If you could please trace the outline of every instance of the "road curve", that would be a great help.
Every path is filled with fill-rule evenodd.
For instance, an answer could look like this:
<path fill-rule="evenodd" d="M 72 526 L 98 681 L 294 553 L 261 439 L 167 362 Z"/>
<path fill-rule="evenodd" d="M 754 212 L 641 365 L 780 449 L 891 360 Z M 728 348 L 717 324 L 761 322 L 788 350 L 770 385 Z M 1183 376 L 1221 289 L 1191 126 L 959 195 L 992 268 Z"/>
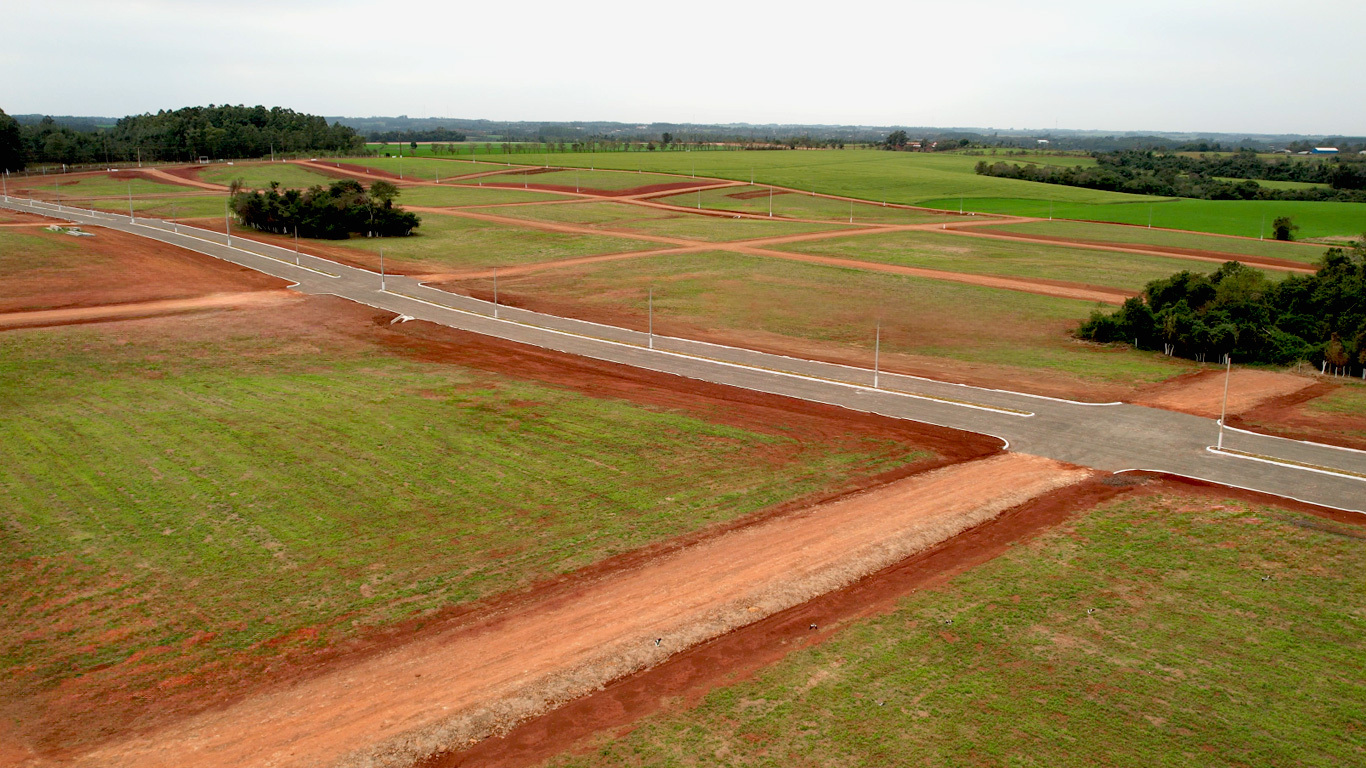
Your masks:
<path fill-rule="evenodd" d="M 382 280 L 376 273 L 305 255 L 297 267 L 293 251 L 239 237 L 227 245 L 223 234 L 150 219 L 137 220 L 10 198 L 0 206 L 128 232 L 192 250 L 295 282 L 295 289 L 308 294 L 329 294 L 430 322 L 549 349 L 687 377 L 996 436 L 1012 449 L 1107 471 L 1148 470 L 1170 473 L 1366 514 L 1366 453 L 1227 429 L 1223 438 L 1224 453 L 1211 450 L 1217 441 L 1218 425 L 1210 419 L 1128 404 L 1088 404 L 886 373 L 879 374 L 876 388 L 869 370 L 675 338 L 651 337 L 642 332 L 505 307 L 494 308 L 489 303 L 431 288 L 413 278 L 390 276 Z"/>

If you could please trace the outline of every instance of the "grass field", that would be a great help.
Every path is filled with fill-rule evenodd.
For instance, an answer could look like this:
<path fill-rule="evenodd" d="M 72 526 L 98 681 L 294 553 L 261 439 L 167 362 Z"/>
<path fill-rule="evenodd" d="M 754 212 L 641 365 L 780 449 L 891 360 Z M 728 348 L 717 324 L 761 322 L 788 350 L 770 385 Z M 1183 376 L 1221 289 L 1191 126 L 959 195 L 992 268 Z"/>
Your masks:
<path fill-rule="evenodd" d="M 171 197 L 133 197 L 133 209 L 140 214 L 156 218 L 173 216 L 177 218 L 195 217 L 222 216 L 226 208 L 226 195 L 209 194 L 188 194 Z M 96 210 L 120 214 L 128 214 L 128 201 L 114 198 L 105 200 L 83 201 L 78 204 L 82 207 L 89 208 L 93 201 L 93 206 Z"/>
<path fill-rule="evenodd" d="M 912 231 L 845 239 L 816 241 L 777 246 L 781 250 L 968 273 L 1002 275 L 1065 281 L 1140 291 L 1148 282 L 1187 269 L 1206 267 L 1187 260 L 1131 254 L 1104 252 L 1023 242 L 1019 243 L 929 232 Z M 1286 273 L 1276 272 L 1267 274 L 1274 280 Z"/>
<path fill-rule="evenodd" d="M 244 182 L 244 186 L 250 189 L 267 189 L 271 182 L 278 182 L 282 188 L 306 188 L 318 185 L 325 186 L 336 180 L 293 163 L 254 163 L 252 164 L 238 164 L 230 167 L 219 165 L 203 171 L 199 176 L 205 181 L 226 185 L 230 185 L 232 181 L 240 179 Z"/>
<path fill-rule="evenodd" d="M 555 311 L 644 327 L 647 289 L 654 286 L 655 330 L 664 334 L 694 335 L 701 329 L 726 334 L 731 340 L 760 339 L 796 355 L 850 354 L 871 365 L 874 324 L 881 315 L 883 363 L 892 355 L 912 355 L 983 364 L 999 369 L 999 386 L 1016 387 L 1012 377 L 1036 370 L 1057 373 L 1082 381 L 1134 384 L 1155 381 L 1192 369 L 1182 361 L 1141 352 L 1105 349 L 1072 341 L 1068 332 L 1094 308 L 1087 302 L 910 277 L 724 253 L 700 253 L 657 256 L 541 272 L 509 278 L 499 284 L 505 295 L 555 303 Z"/>
<path fill-rule="evenodd" d="M 539 184 L 573 188 L 612 190 L 621 190 L 659 184 L 677 183 L 688 181 L 674 176 L 646 173 L 628 173 L 585 169 L 565 171 L 544 171 L 531 174 L 520 173 L 490 176 L 462 183 L 505 184 Z"/>
<path fill-rule="evenodd" d="M 1327 395 L 1311 400 L 1306 404 L 1309 409 L 1325 413 L 1338 413 L 1351 414 L 1359 416 L 1366 414 L 1366 384 L 1349 384 Z"/>
<path fill-rule="evenodd" d="M 694 708 L 653 716 L 617 742 L 604 740 L 590 753 L 551 761 L 555 766 L 913 766 L 1202 766 L 1215 765 L 1339 766 L 1360 763 L 1365 746 L 1366 686 L 1362 675 L 1365 529 L 1276 508 L 1174 494 L 1112 502 L 939 587 L 916 592 L 890 614 L 851 624 L 823 645 L 798 651 L 754 678 L 713 692 Z"/>
<path fill-rule="evenodd" d="M 883 206 L 879 204 L 856 203 L 797 193 L 772 194 L 771 202 L 767 187 L 747 186 L 683 193 L 653 199 L 660 202 L 683 207 L 734 211 L 753 214 L 765 215 L 772 212 L 773 216 L 823 220 L 835 222 L 876 223 L 912 224 L 948 221 L 952 220 L 941 214 Z"/>
<path fill-rule="evenodd" d="M 494 205 L 504 203 L 533 202 L 566 199 L 561 195 L 532 191 L 444 184 L 440 186 L 407 186 L 400 188 L 400 194 L 395 203 L 401 205 L 444 206 Z"/>
<path fill-rule="evenodd" d="M 495 211 L 499 215 L 539 221 L 570 223 L 637 232 L 654 235 L 679 237 L 710 241 L 726 241 L 839 229 L 840 225 L 725 218 L 710 216 L 685 214 L 641 206 L 607 202 L 542 206 L 523 206 Z"/>
<path fill-rule="evenodd" d="M 62 200 L 70 198 L 113 196 L 127 196 L 130 192 L 134 197 L 155 194 L 183 194 L 189 191 L 187 187 L 175 184 L 163 183 L 141 178 L 122 180 L 114 179 L 103 175 L 71 180 L 62 180 L 59 187 L 55 186 L 56 178 L 50 177 L 43 184 L 37 179 L 30 180 L 33 184 L 25 186 L 44 199 L 53 199 L 58 193 L 59 188 Z"/>
<path fill-rule="evenodd" d="M 373 157 L 345 159 L 340 162 L 378 169 L 396 174 L 402 173 L 405 178 L 420 179 L 430 181 L 443 180 L 473 173 L 482 173 L 509 167 L 504 163 L 494 163 L 459 161 L 448 159 L 438 159 L 427 157 L 405 157 L 401 159 L 394 157 Z"/>
<path fill-rule="evenodd" d="M 1237 201 L 1166 199 L 1153 202 L 1130 202 L 1110 204 L 1054 203 L 1051 208 L 1053 217 L 1059 218 L 1141 225 L 1257 238 L 1259 234 L 1270 235 L 1273 219 L 1289 215 L 1300 228 L 1297 236 L 1305 238 L 1360 235 L 1366 228 L 1366 203 L 1283 201 Z M 1049 217 L 1050 205 L 1046 199 L 969 197 L 965 203 L 968 211 L 1024 216 Z M 956 197 L 924 201 L 927 206 L 956 211 L 960 202 Z"/>
<path fill-rule="evenodd" d="M 1043 235 L 1106 243 L 1131 243 L 1217 251 L 1233 254 L 1287 259 L 1311 264 L 1318 260 L 1326 249 L 1323 245 L 1222 237 L 1195 233 L 1098 223 L 1063 221 L 1057 220 L 987 227 L 983 231 L 998 230 L 1035 235 Z"/>
<path fill-rule="evenodd" d="M 608 236 L 569 234 L 502 225 L 447 215 L 426 213 L 415 236 L 395 238 L 357 238 L 331 243 L 338 246 L 375 252 L 383 248 L 386 256 L 429 267 L 446 268 L 490 267 L 538 262 L 582 256 L 658 248 L 655 243 Z"/>
<path fill-rule="evenodd" d="M 25 228 L 21 229 L 0 229 L 0 275 L 10 278 L 22 273 L 36 270 L 49 271 L 59 271 L 89 266 L 92 260 L 99 261 L 101 257 L 89 253 L 81 247 L 81 239 L 66 235 Z M 9 280 L 0 285 L 0 299 L 18 298 L 9 289 Z"/>
<path fill-rule="evenodd" d="M 368 322 L 340 326 L 333 307 L 302 321 L 297 307 L 269 317 L 202 315 L 171 320 L 5 332 L 0 338 L 0 389 L 6 392 L 6 417 L 0 421 L 0 595 L 8 609 L 0 634 L 1 702 L 15 716 L 32 695 L 75 696 L 59 687 L 90 674 L 79 690 L 103 680 L 121 692 L 178 688 L 230 659 L 265 660 L 281 649 L 336 641 L 361 629 L 468 601 L 927 455 L 899 441 L 866 435 L 826 435 L 733 427 L 679 411 L 598 398 L 452 365 L 404 359 L 364 339 Z M 30 703 L 26 718 L 42 716 L 43 705 Z"/>

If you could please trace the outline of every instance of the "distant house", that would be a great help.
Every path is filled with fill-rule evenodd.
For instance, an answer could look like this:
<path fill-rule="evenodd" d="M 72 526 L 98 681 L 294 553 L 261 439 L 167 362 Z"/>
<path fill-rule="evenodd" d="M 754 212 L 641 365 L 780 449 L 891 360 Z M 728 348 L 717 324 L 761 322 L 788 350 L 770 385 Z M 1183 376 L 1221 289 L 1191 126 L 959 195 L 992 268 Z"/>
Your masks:
<path fill-rule="evenodd" d="M 1046 139 L 1038 139 L 1037 138 L 1036 143 L 1041 145 L 1045 145 L 1050 143 L 1050 140 Z"/>
<path fill-rule="evenodd" d="M 1336 154 L 1340 151 L 1335 147 L 1315 147 L 1312 151 L 1313 154 Z"/>

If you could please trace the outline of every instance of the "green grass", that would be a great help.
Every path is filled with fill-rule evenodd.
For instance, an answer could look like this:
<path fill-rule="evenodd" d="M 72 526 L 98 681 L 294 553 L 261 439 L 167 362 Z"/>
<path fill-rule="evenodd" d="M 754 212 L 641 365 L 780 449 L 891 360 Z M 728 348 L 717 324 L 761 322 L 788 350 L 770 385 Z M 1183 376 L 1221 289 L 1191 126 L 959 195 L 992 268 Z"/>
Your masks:
<path fill-rule="evenodd" d="M 850 259 L 978 274 L 1000 275 L 1057 280 L 1139 291 L 1150 281 L 1167 277 L 1180 270 L 1215 266 L 1180 259 L 1098 251 L 1029 243 L 992 240 L 931 232 L 901 232 L 890 234 L 805 242 L 779 246 L 780 250 L 831 256 Z M 1276 280 L 1286 273 L 1272 272 L 1269 276 Z"/>
<path fill-rule="evenodd" d="M 658 248 L 658 244 L 618 237 L 559 233 L 492 223 L 448 215 L 425 213 L 417 233 L 410 237 L 388 238 L 369 238 L 357 237 L 334 243 L 339 246 L 376 252 L 383 247 L 386 256 L 430 267 L 486 267 L 531 263 L 598 254 Z"/>
<path fill-rule="evenodd" d="M 685 183 L 690 180 L 666 175 L 643 173 L 627 173 L 616 171 L 586 170 L 544 171 L 530 174 L 514 173 L 484 177 L 480 179 L 461 182 L 467 184 L 511 184 L 550 185 L 573 189 L 617 191 L 658 184 Z"/>
<path fill-rule="evenodd" d="M 1263 231 L 1268 237 L 1273 219 L 1289 215 L 1301 228 L 1297 235 L 1304 238 L 1359 235 L 1366 227 L 1366 203 L 1283 201 L 1229 201 L 1182 199 L 1165 199 L 1151 203 L 1144 202 L 1097 204 L 1053 203 L 1051 210 L 1055 218 L 1142 225 L 1157 227 L 1224 234 L 1255 238 Z M 970 211 L 1046 218 L 1051 206 L 1046 199 L 969 197 L 964 205 Z M 959 201 L 957 197 L 925 201 L 924 205 L 958 211 Z"/>
<path fill-rule="evenodd" d="M 339 640 L 360 629 L 466 602 L 928 455 L 891 439 L 854 434 L 812 439 L 805 428 L 757 432 L 674 411 L 605 399 L 450 365 L 405 359 L 338 333 L 248 319 L 237 324 L 209 317 L 156 326 L 74 327 L 0 333 L 0 391 L 7 393 L 0 439 L 0 597 L 6 606 L 0 650 L 6 700 L 53 691 L 63 681 L 122 663 L 114 683 L 125 693 L 246 654 L 259 660 L 277 652 L 262 641 L 306 642 L 293 632 L 319 630 L 318 642 Z"/>
<path fill-rule="evenodd" d="M 532 202 L 565 199 L 560 195 L 542 192 L 444 184 L 440 186 L 412 186 L 400 188 L 400 194 L 395 203 L 401 205 L 407 204 L 424 206 L 451 207 L 478 205 L 491 205 L 503 203 Z"/>
<path fill-rule="evenodd" d="M 1185 363 L 1157 355 L 1078 344 L 1068 334 L 1095 306 L 1086 302 L 903 276 L 725 253 L 659 255 L 506 278 L 499 286 L 507 295 L 557 303 L 553 310 L 619 323 L 623 313 L 636 316 L 644 328 L 647 290 L 654 286 L 655 330 L 687 336 L 702 328 L 734 339 L 756 338 L 807 358 L 819 351 L 872 362 L 873 326 L 881 315 L 884 364 L 889 354 L 919 355 L 987 365 L 997 368 L 1003 386 L 1011 382 L 1012 372 L 1049 371 L 1084 381 L 1130 384 L 1160 380 L 1192 369 Z"/>
<path fill-rule="evenodd" d="M 53 271 L 75 269 L 88 266 L 92 260 L 103 261 L 104 257 L 90 253 L 81 247 L 81 239 L 65 234 L 48 232 L 35 227 L 20 229 L 0 229 L 0 275 L 11 277 L 34 270 Z M 0 298 L 9 298 L 5 285 L 0 287 Z"/>
<path fill-rule="evenodd" d="M 1112 502 L 933 589 L 918 591 L 886 615 L 855 622 L 819 646 L 801 649 L 751 679 L 714 691 L 693 708 L 652 716 L 619 740 L 601 739 L 593 752 L 550 761 L 555 766 L 981 766 L 1088 766 L 1201 768 L 1210 765 L 1336 766 L 1360 764 L 1366 748 L 1366 683 L 1363 678 L 1366 541 L 1362 528 L 1275 508 L 1176 495 Z"/>
<path fill-rule="evenodd" d="M 376 157 L 343 159 L 342 163 L 368 167 L 402 175 L 406 178 L 419 179 L 429 181 L 444 180 L 467 174 L 488 172 L 508 167 L 502 163 L 471 162 L 427 157 L 405 157 L 401 159 L 394 157 Z"/>
<path fill-rule="evenodd" d="M 368 142 L 365 148 L 382 154 L 387 152 L 394 156 L 398 154 L 400 147 L 405 158 L 411 156 L 445 158 L 470 158 L 472 147 L 477 159 L 489 154 L 485 149 L 486 141 L 468 141 L 464 142 L 435 142 L 443 145 L 452 144 L 460 148 L 455 156 L 447 153 L 434 154 L 430 142 L 420 142 L 415 150 L 406 142 Z M 538 152 L 543 151 L 544 145 L 538 142 L 510 142 L 520 149 L 533 148 Z M 490 145 L 491 154 L 503 156 L 502 142 L 486 142 Z M 514 157 L 519 153 L 515 152 L 509 157 Z"/>
<path fill-rule="evenodd" d="M 133 208 L 137 213 L 151 217 L 180 218 L 195 217 L 220 217 L 224 214 L 226 205 L 226 195 L 209 194 L 189 195 L 169 197 L 133 198 Z M 122 214 L 128 214 L 128 201 L 115 199 L 93 201 L 96 210 Z"/>
<path fill-rule="evenodd" d="M 1325 413 L 1339 413 L 1360 416 L 1366 415 L 1366 385 L 1359 385 L 1353 384 L 1344 386 L 1329 394 L 1309 401 L 1307 405 L 1309 409 Z"/>
<path fill-rule="evenodd" d="M 1321 257 L 1325 249 L 1323 245 L 1212 236 L 1204 234 L 1108 224 L 1054 220 L 982 228 L 983 231 L 999 230 L 1026 234 L 1064 237 L 1096 242 L 1145 244 L 1224 252 L 1235 256 L 1246 255 L 1285 259 L 1312 264 Z"/>
<path fill-rule="evenodd" d="M 244 182 L 244 186 L 250 189 L 267 189 L 271 182 L 278 182 L 282 188 L 306 188 L 314 186 L 326 186 L 336 180 L 293 163 L 236 164 L 230 167 L 221 165 L 202 171 L 200 177 L 205 181 L 226 185 L 230 185 L 232 181 L 240 179 Z"/>
<path fill-rule="evenodd" d="M 781 193 L 772 195 L 771 206 L 767 187 L 747 186 L 678 194 L 654 199 L 658 202 L 689 208 L 699 207 L 703 209 L 736 211 L 743 213 L 766 215 L 771 212 L 774 216 L 847 222 L 852 218 L 854 223 L 916 224 L 949 221 L 948 217 L 937 213 L 888 207 L 877 204 L 857 203 L 798 193 Z M 750 195 L 763 193 L 756 197 Z"/>
<path fill-rule="evenodd" d="M 107 196 L 126 196 L 131 192 L 134 197 L 156 194 L 184 194 L 189 190 L 185 186 L 158 182 L 140 178 L 128 180 L 119 180 L 101 176 L 96 176 L 73 180 L 65 180 L 60 183 L 60 195 L 63 200 Z M 44 184 L 35 179 L 29 189 L 46 199 L 53 199 L 57 193 L 54 184 L 55 178 L 50 178 Z"/>
<path fill-rule="evenodd" d="M 524 206 L 493 211 L 500 215 L 531 220 L 577 224 L 657 235 L 719 242 L 838 229 L 838 225 L 813 224 L 800 222 L 768 221 L 685 214 L 628 204 L 605 202 L 536 206 Z"/>

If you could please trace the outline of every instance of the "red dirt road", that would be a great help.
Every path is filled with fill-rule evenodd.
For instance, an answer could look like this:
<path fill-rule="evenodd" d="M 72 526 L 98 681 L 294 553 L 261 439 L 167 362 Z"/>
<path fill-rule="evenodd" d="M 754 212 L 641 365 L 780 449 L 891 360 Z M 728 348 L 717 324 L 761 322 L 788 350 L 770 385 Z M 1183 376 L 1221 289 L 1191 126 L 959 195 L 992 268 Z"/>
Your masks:
<path fill-rule="evenodd" d="M 75 765 L 132 766 L 234 765 L 313 766 L 338 764 L 399 765 L 487 734 L 640 669 L 656 665 L 673 653 L 840 587 L 925 549 L 1037 496 L 1086 479 L 1092 473 L 1024 454 L 1006 454 L 939 469 L 783 518 L 739 530 L 662 557 L 637 570 L 587 586 L 581 593 L 418 641 L 346 669 L 338 669 L 291 689 L 247 700 L 226 709 L 204 714 L 160 733 L 104 747 L 76 758 Z"/>
<path fill-rule="evenodd" d="M 258 307 L 289 303 L 304 298 L 301 294 L 286 290 L 212 294 L 191 298 L 104 305 L 7 313 L 0 313 L 0 329 L 65 325 L 140 318 L 204 310 Z"/>

